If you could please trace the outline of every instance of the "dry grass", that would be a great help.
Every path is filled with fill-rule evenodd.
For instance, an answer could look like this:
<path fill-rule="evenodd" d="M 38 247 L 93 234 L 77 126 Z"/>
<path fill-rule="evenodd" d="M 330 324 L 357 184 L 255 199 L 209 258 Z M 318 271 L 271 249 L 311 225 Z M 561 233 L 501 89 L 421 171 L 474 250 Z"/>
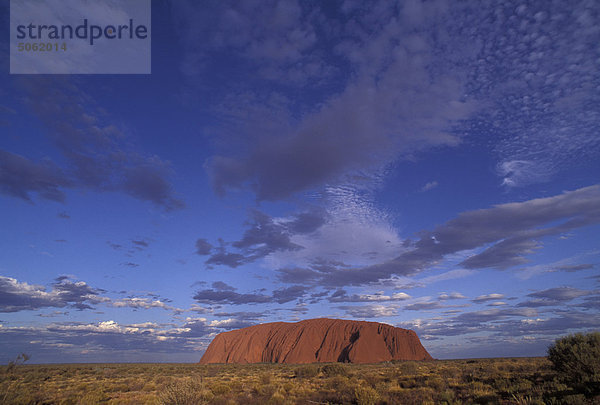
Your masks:
<path fill-rule="evenodd" d="M 11 369 L 0 367 L 0 403 L 19 404 L 259 404 L 481 404 L 585 404 L 586 399 L 559 383 L 546 358 L 520 358 L 416 362 L 397 362 L 366 365 L 334 364 L 287 365 L 269 364 L 239 365 L 155 364 L 83 364 L 61 365 L 20 365 Z M 595 398 L 586 403 L 600 403 L 600 398 Z"/>

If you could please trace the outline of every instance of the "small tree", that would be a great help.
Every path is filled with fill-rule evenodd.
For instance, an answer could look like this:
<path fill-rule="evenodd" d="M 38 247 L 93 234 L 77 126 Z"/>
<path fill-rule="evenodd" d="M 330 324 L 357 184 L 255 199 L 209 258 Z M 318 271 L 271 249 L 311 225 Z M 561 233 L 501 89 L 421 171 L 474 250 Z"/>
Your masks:
<path fill-rule="evenodd" d="M 14 371 L 17 366 L 23 364 L 30 359 L 29 355 L 25 353 L 21 353 L 13 360 L 9 361 L 8 366 L 7 364 L 6 372 L 10 372 Z"/>
<path fill-rule="evenodd" d="M 548 357 L 557 373 L 560 380 L 576 391 L 584 394 L 589 397 L 600 394 L 600 331 L 586 334 L 576 334 L 567 336 L 556 340 L 555 343 L 548 348 Z"/>

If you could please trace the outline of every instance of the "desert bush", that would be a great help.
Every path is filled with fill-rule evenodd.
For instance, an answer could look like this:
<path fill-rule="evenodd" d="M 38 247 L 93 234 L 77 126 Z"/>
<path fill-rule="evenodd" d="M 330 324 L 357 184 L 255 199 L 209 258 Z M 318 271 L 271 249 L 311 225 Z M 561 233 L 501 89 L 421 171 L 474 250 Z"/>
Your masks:
<path fill-rule="evenodd" d="M 413 375 L 417 373 L 418 372 L 418 368 L 417 364 L 413 361 L 404 361 L 400 364 L 399 368 L 403 374 L 408 375 Z"/>
<path fill-rule="evenodd" d="M 225 395 L 232 391 L 229 385 L 225 383 L 220 383 L 215 385 L 214 385 L 210 388 L 214 395 Z"/>
<path fill-rule="evenodd" d="M 101 403 L 102 401 L 106 401 L 108 398 L 106 394 L 101 390 L 90 392 L 89 392 L 85 394 L 79 399 L 78 404 L 83 405 L 91 405 Z"/>
<path fill-rule="evenodd" d="M 343 365 L 339 363 L 334 363 L 330 364 L 327 364 L 322 367 L 321 370 L 324 375 L 328 377 L 333 376 L 341 375 L 342 376 L 346 376 L 347 374 L 347 368 Z"/>
<path fill-rule="evenodd" d="M 349 380 L 347 377 L 341 376 L 335 376 L 325 380 L 323 384 L 326 388 L 335 390 L 339 390 L 349 385 Z"/>
<path fill-rule="evenodd" d="M 445 389 L 447 385 L 446 381 L 439 377 L 435 376 L 430 376 L 426 381 L 426 386 L 430 387 L 439 392 L 444 390 Z"/>
<path fill-rule="evenodd" d="M 557 340 L 548 349 L 548 357 L 558 375 L 559 380 L 563 382 L 578 393 L 581 393 L 589 397 L 600 394 L 600 331 L 586 334 L 576 334 L 567 336 Z"/>
<path fill-rule="evenodd" d="M 193 405 L 208 404 L 213 397 L 212 393 L 210 391 L 206 390 L 203 382 L 199 380 L 183 380 L 167 385 L 160 395 L 159 399 L 161 404 L 166 405 Z"/>
<path fill-rule="evenodd" d="M 311 378 L 317 376 L 319 373 L 319 367 L 315 365 L 311 364 L 312 365 L 306 365 L 296 368 L 294 373 L 297 378 Z"/>
<path fill-rule="evenodd" d="M 382 380 L 382 379 L 379 375 L 371 374 L 364 374 L 362 378 L 365 383 L 373 388 L 377 388 L 376 387 Z"/>
<path fill-rule="evenodd" d="M 437 402 L 443 404 L 454 404 L 455 402 L 455 395 L 453 391 L 451 390 L 446 390 L 444 391 L 439 393 L 438 397 Z"/>
<path fill-rule="evenodd" d="M 568 395 L 561 398 L 560 404 L 563 405 L 578 405 L 585 404 L 586 402 L 585 396 L 582 394 L 579 394 L 575 395 Z"/>
<path fill-rule="evenodd" d="M 284 393 L 280 391 L 276 391 L 276 392 L 272 394 L 271 398 L 268 400 L 267 405 L 281 405 L 285 404 L 286 400 L 285 399 Z"/>
<path fill-rule="evenodd" d="M 355 390 L 356 401 L 358 405 L 374 405 L 379 400 L 379 396 L 376 390 L 369 386 L 358 386 Z"/>
<path fill-rule="evenodd" d="M 260 377 L 260 380 L 261 384 L 266 385 L 271 383 L 272 375 L 269 373 L 262 373 Z"/>
<path fill-rule="evenodd" d="M 275 385 L 270 384 L 266 385 L 257 384 L 253 387 L 253 391 L 256 395 L 269 398 L 276 392 L 277 388 Z"/>

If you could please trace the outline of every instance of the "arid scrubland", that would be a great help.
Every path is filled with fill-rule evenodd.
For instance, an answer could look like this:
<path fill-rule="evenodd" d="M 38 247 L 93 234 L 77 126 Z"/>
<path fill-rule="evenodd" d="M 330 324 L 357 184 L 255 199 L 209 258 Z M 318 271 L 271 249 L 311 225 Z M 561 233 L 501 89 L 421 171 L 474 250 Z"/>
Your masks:
<path fill-rule="evenodd" d="M 335 363 L 329 364 L 286 365 L 276 364 L 227 365 L 171 364 L 81 364 L 59 365 L 20 365 L 9 369 L 5 367 L 0 368 L 0 403 L 13 404 L 274 404 L 569 404 L 600 403 L 600 398 L 587 398 L 562 384 L 546 358 L 500 358 L 496 359 L 458 360 L 415 362 L 411 361 L 361 365 Z"/>

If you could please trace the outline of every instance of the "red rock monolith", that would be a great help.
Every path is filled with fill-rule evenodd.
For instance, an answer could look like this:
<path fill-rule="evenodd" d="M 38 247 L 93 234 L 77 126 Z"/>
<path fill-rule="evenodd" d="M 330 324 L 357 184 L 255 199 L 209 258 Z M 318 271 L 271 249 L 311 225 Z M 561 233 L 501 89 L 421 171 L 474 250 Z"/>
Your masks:
<path fill-rule="evenodd" d="M 262 324 L 222 333 L 215 337 L 200 360 L 200 364 L 219 363 L 298 363 L 331 362 L 372 363 L 394 360 L 433 360 L 421 343 L 414 331 L 374 322 L 357 321 L 321 318 L 301 321 L 296 323 L 279 322 Z"/>

